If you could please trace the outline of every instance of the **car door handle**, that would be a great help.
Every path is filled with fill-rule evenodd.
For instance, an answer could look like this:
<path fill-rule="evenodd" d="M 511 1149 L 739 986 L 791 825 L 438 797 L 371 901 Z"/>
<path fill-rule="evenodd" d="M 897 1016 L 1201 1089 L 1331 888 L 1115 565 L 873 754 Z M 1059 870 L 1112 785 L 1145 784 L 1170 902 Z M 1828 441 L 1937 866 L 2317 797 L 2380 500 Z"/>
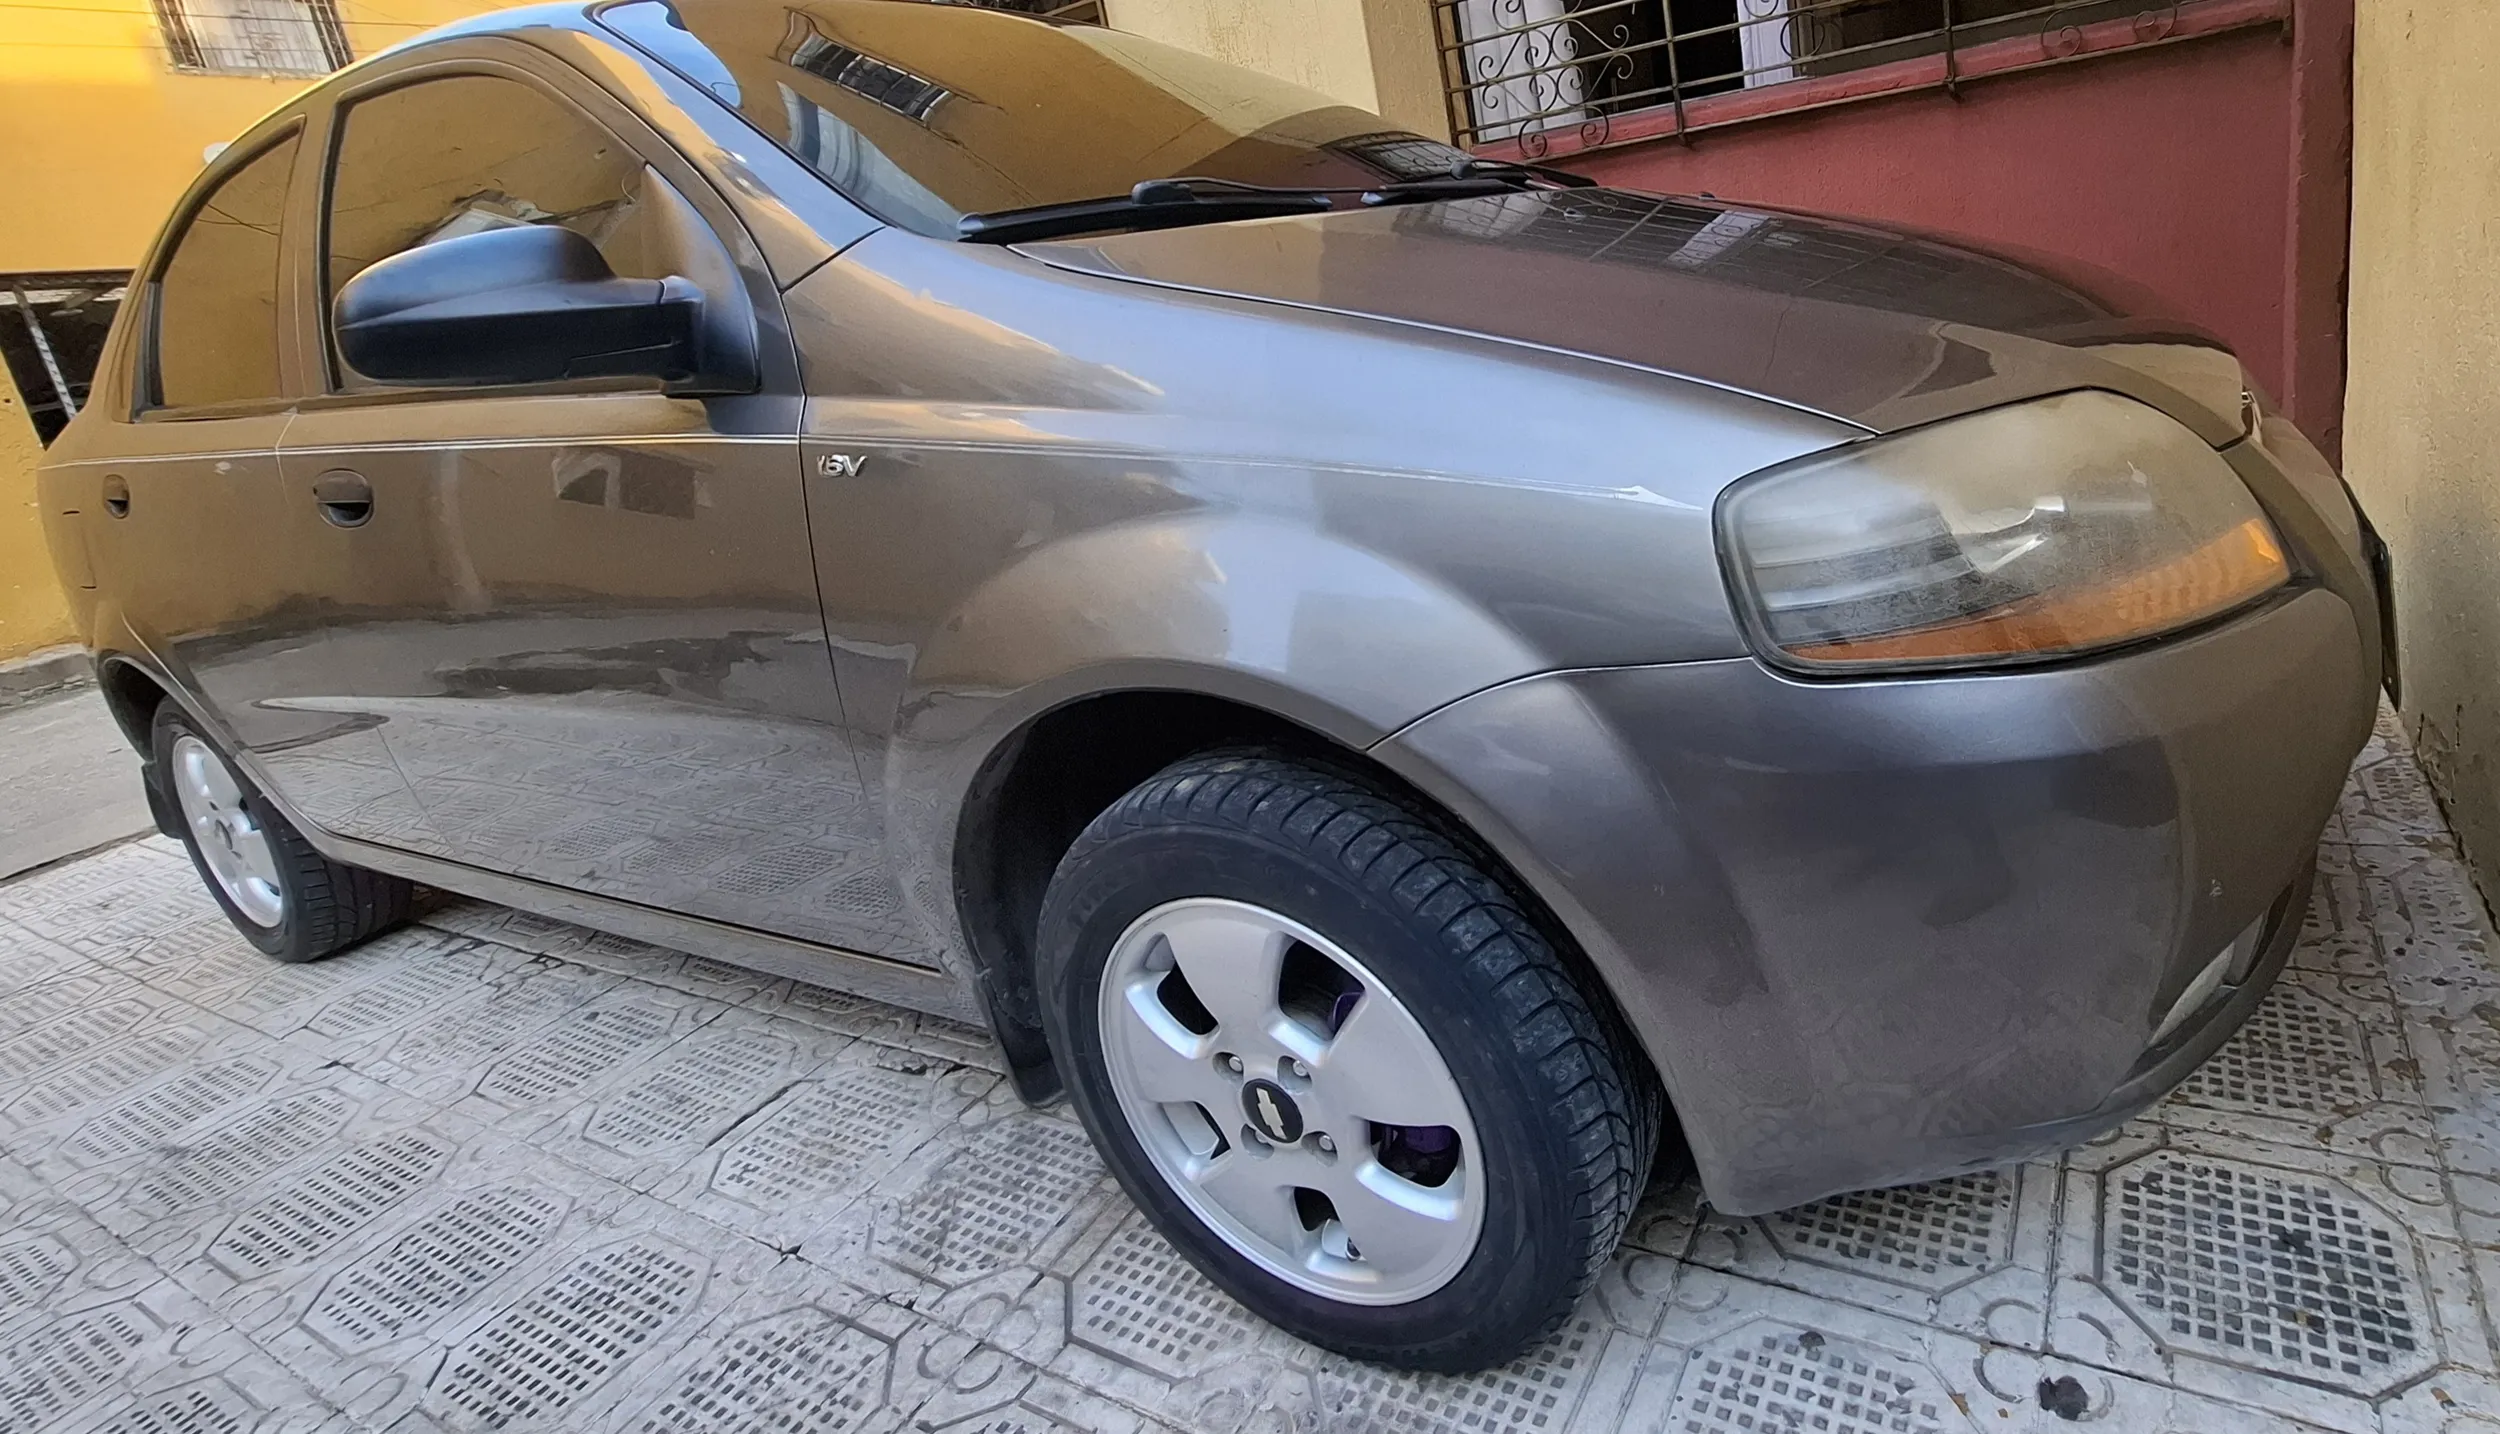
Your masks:
<path fill-rule="evenodd" d="M 334 470 L 323 474 L 313 484 L 313 494 L 325 520 L 338 527 L 349 528 L 363 525 L 370 519 L 373 509 L 373 493 L 369 481 L 361 475 L 347 470 Z"/>
<path fill-rule="evenodd" d="M 108 475 L 102 482 L 102 502 L 108 514 L 116 519 L 126 517 L 130 507 L 130 492 L 126 481 L 121 475 Z"/>

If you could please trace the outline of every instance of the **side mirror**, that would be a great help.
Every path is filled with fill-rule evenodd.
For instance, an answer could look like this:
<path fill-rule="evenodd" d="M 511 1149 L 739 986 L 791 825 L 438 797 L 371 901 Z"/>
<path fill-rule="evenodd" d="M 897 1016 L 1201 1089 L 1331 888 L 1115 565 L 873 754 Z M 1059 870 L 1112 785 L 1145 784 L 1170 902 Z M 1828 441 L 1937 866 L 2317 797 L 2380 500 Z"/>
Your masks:
<path fill-rule="evenodd" d="M 332 313 L 341 356 L 354 371 L 370 379 L 415 385 L 500 385 L 619 374 L 684 379 L 695 371 L 704 300 L 700 291 L 685 278 L 639 279 L 616 277 L 591 241 L 558 225 L 533 225 L 480 232 L 410 249 L 371 265 L 340 289 Z"/>

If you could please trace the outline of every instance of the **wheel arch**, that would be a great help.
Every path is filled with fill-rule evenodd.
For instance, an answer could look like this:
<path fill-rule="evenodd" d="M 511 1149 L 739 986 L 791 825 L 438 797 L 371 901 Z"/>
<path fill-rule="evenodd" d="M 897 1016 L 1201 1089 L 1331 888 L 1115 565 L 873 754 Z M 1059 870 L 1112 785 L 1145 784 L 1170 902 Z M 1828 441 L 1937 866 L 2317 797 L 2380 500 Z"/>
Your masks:
<path fill-rule="evenodd" d="M 118 728 L 139 758 L 143 790 L 158 831 L 180 841 L 182 832 L 180 813 L 157 767 L 153 726 L 155 715 L 163 703 L 172 702 L 197 720 L 195 713 L 175 695 L 174 688 L 145 666 L 124 654 L 99 655 L 96 666 L 99 691 Z"/>
<path fill-rule="evenodd" d="M 98 687 L 108 709 L 125 738 L 144 761 L 150 760 L 151 724 L 156 707 L 171 696 L 169 687 L 139 663 L 119 654 L 106 654 L 97 660 Z"/>
<path fill-rule="evenodd" d="M 1555 943 L 1587 997 L 1622 1036 L 1627 1056 L 1650 1064 L 1612 989 L 1537 886 L 1449 804 L 1353 740 L 1284 715 L 1271 704 L 1194 689 L 1127 687 L 1090 692 L 1032 714 L 987 752 L 964 795 L 951 854 L 953 898 L 980 999 L 1008 1058 L 1020 1093 L 1030 1100 L 1049 1099 L 1060 1090 L 1060 1075 L 1040 1026 L 1035 940 L 1043 896 L 1060 860 L 1086 825 L 1127 791 L 1173 762 L 1209 750 L 1240 745 L 1281 751 L 1356 774 L 1439 827 L 1504 883 Z"/>

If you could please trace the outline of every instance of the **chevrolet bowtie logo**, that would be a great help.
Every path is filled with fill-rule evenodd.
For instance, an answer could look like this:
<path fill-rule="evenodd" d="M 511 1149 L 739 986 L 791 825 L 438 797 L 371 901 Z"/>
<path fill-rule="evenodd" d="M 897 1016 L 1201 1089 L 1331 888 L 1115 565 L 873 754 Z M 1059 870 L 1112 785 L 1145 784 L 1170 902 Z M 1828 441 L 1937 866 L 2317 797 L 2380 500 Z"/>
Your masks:
<path fill-rule="evenodd" d="M 1289 1144 L 1299 1140 L 1304 1132 L 1303 1117 L 1290 1095 L 1271 1080 L 1257 1079 L 1245 1083 L 1242 1096 L 1245 1115 L 1254 1129 L 1273 1143 Z"/>

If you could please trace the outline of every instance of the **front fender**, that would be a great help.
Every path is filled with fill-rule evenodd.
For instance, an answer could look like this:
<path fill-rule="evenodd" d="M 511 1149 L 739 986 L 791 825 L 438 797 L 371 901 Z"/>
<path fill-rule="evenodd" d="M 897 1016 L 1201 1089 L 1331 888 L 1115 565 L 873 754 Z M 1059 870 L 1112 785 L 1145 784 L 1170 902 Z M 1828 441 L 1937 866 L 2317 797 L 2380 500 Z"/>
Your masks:
<path fill-rule="evenodd" d="M 1171 686 L 1247 701 L 1359 748 L 1444 703 L 1547 665 L 1527 642 L 1465 596 L 1430 577 L 1327 533 L 1245 515 L 1201 512 L 1141 519 L 1081 533 L 1033 551 L 977 588 L 939 625 L 913 664 L 898 717 L 898 746 L 949 747 L 987 731 L 1001 737 L 1032 715 L 1090 692 L 1140 686 Z"/>
<path fill-rule="evenodd" d="M 1202 694 L 1257 709 L 1360 751 L 1426 712 L 1550 664 L 1493 616 L 1439 582 L 1330 535 L 1258 518 L 1200 511 L 1141 519 L 1087 531 L 1036 549 L 973 590 L 933 631 L 909 668 L 883 765 L 887 831 L 907 872 L 951 873 L 958 821 L 974 783 L 995 754 L 1038 716 L 1101 693 L 1154 690 Z M 952 902 L 925 902 L 921 913 L 958 941 Z"/>

